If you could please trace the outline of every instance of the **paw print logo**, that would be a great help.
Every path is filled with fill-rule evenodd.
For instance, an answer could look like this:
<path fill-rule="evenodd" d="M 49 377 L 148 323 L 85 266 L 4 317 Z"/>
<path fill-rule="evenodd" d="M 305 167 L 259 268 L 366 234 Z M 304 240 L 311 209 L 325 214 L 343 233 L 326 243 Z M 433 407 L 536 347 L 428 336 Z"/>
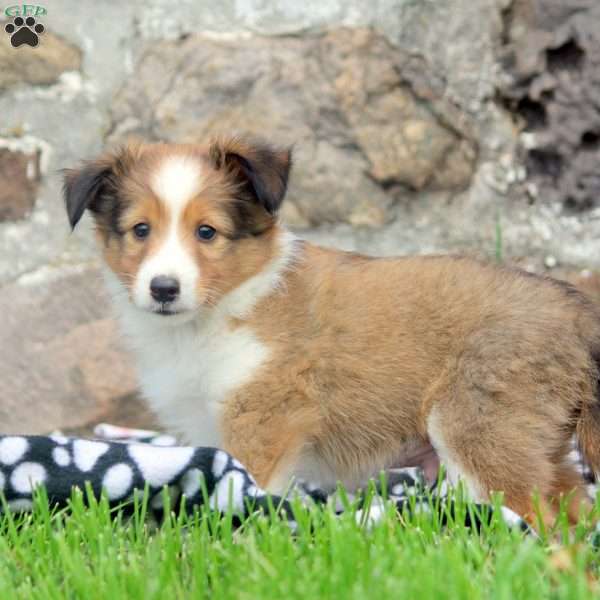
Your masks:
<path fill-rule="evenodd" d="M 12 46 L 15 48 L 25 44 L 35 48 L 39 42 L 39 37 L 45 30 L 44 26 L 40 23 L 36 23 L 36 21 L 32 16 L 25 19 L 21 17 L 16 17 L 12 23 L 8 23 L 5 27 L 5 32 L 11 36 L 10 41 Z"/>

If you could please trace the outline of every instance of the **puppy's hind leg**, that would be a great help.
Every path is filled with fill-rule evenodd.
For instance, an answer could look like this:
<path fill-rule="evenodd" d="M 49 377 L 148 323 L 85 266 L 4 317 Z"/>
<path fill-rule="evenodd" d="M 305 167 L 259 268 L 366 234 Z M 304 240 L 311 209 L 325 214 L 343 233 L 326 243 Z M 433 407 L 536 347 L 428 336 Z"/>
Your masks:
<path fill-rule="evenodd" d="M 544 432 L 540 430 L 540 424 L 527 413 L 526 402 L 505 402 L 500 394 L 486 391 L 480 385 L 456 384 L 445 388 L 445 396 L 432 403 L 426 419 L 427 432 L 431 443 L 438 453 L 441 463 L 445 465 L 451 483 L 455 484 L 462 479 L 472 500 L 481 502 L 488 501 L 492 492 L 503 492 L 504 504 L 535 526 L 538 512 L 533 501 L 534 492 L 539 493 L 541 518 L 547 526 L 553 524 L 556 516 L 555 510 L 545 501 L 551 492 L 554 468 L 543 446 Z M 556 431 L 549 431 L 547 435 L 555 435 Z"/>

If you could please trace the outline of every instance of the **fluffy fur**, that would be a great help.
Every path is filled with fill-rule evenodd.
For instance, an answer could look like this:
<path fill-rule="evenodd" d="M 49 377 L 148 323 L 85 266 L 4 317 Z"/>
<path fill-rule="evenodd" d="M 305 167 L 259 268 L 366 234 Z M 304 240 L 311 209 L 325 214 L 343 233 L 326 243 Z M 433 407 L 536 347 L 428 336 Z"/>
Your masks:
<path fill-rule="evenodd" d="M 165 425 L 196 445 L 221 445 L 245 464 L 263 487 L 281 493 L 293 476 L 308 477 L 324 487 L 339 481 L 353 487 L 383 468 L 419 463 L 432 475 L 440 457 L 453 480 L 463 479 L 474 498 L 485 501 L 493 491 L 503 491 L 507 506 L 522 514 L 533 515 L 532 492 L 540 492 L 551 516 L 558 498 L 572 490 L 571 515 L 574 520 L 585 497 L 581 479 L 568 459 L 570 437 L 576 432 L 591 466 L 600 471 L 600 413 L 597 360 L 600 355 L 600 315 L 594 305 L 567 284 L 465 258 L 445 256 L 379 259 L 322 248 L 294 239 L 277 221 L 276 214 L 286 192 L 291 152 L 237 139 L 221 138 L 204 147 L 161 144 L 127 147 L 66 174 L 65 197 L 72 227 L 87 208 L 92 212 L 107 268 L 107 280 L 138 363 L 142 390 Z M 178 279 L 181 294 L 166 306 L 157 304 L 149 290 L 151 279 L 162 274 Z M 202 225 L 216 229 L 214 239 L 204 241 L 195 234 Z M 133 233 L 138 223 L 150 225 L 150 236 L 140 241 Z"/>

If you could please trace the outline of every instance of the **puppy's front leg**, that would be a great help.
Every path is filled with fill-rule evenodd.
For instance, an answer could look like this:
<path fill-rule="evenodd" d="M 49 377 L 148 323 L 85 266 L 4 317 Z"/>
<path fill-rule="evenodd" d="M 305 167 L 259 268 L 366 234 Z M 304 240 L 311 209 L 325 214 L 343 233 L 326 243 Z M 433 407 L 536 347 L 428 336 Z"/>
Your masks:
<path fill-rule="evenodd" d="M 275 494 L 282 494 L 287 489 L 303 450 L 310 441 L 310 432 L 314 430 L 315 422 L 312 415 L 305 411 L 289 414 L 271 407 L 267 410 L 256 407 L 254 411 L 246 402 L 230 403 L 224 415 L 223 426 L 225 449 L 246 467 L 261 488 Z"/>

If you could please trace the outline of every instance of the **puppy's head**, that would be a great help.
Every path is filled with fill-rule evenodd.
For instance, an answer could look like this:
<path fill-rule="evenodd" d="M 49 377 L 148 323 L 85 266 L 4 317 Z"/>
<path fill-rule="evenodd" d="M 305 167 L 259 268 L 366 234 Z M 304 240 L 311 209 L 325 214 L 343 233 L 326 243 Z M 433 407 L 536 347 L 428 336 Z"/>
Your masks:
<path fill-rule="evenodd" d="M 291 162 L 291 150 L 278 150 L 264 144 L 232 138 L 215 140 L 207 146 L 161 144 L 131 145 L 65 173 L 64 192 L 70 226 L 75 227 L 86 210 L 91 212 L 105 260 L 128 295 L 131 302 L 141 310 L 162 315 L 192 314 L 200 308 L 217 304 L 221 297 L 263 269 L 277 254 L 277 232 L 276 215 L 285 194 Z"/>

